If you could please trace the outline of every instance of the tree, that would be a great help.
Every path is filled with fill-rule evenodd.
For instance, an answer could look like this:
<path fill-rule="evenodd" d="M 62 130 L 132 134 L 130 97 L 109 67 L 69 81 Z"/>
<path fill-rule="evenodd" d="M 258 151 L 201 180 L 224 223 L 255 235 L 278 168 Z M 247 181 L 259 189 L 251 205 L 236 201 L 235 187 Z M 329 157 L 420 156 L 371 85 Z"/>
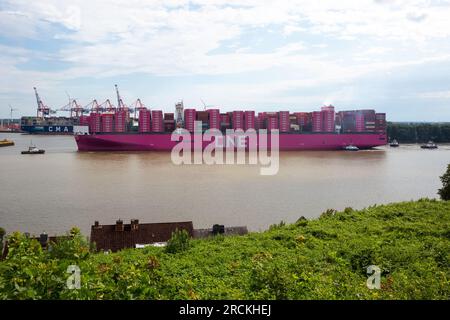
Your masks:
<path fill-rule="evenodd" d="M 3 239 L 6 233 L 4 229 L 0 227 L 0 258 L 1 258 L 3 247 Z"/>
<path fill-rule="evenodd" d="M 450 200 L 450 164 L 448 164 L 447 169 L 447 170 L 440 178 L 442 182 L 443 185 L 441 189 L 438 190 L 438 194 L 439 194 L 442 200 Z"/>

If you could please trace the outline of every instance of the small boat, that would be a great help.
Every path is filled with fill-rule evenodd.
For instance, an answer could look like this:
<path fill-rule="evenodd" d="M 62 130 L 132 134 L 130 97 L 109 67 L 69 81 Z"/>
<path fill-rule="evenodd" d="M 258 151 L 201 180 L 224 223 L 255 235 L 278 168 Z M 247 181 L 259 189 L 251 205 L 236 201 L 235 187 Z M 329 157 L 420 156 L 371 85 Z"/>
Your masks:
<path fill-rule="evenodd" d="M 426 144 L 422 145 L 421 146 L 422 149 L 437 149 L 438 147 L 434 142 L 430 141 L 429 140 Z"/>
<path fill-rule="evenodd" d="M 0 141 L 0 147 L 13 146 L 16 144 L 11 140 L 5 139 L 1 140 Z"/>
<path fill-rule="evenodd" d="M 22 151 L 21 154 L 44 154 L 45 152 L 46 151 L 42 149 L 38 149 L 38 148 L 34 146 L 30 146 L 28 150 L 26 151 Z"/>
<path fill-rule="evenodd" d="M 399 145 L 398 141 L 394 139 L 394 140 L 391 141 L 390 146 L 391 147 L 399 147 Z"/>
<path fill-rule="evenodd" d="M 344 147 L 344 150 L 349 151 L 358 151 L 359 149 L 359 148 L 353 145 L 348 145 Z"/>

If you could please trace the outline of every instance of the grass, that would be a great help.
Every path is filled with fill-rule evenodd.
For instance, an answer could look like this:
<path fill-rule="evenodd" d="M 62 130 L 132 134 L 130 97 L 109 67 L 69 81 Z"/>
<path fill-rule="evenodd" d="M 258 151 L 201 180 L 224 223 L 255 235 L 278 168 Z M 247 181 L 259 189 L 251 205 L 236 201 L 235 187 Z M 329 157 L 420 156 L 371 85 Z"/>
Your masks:
<path fill-rule="evenodd" d="M 371 207 L 357 211 L 348 208 L 341 212 L 329 210 L 318 219 L 312 220 L 300 219 L 294 224 L 286 225 L 282 223 L 272 226 L 265 232 L 229 237 L 220 236 L 204 240 L 193 240 L 182 250 L 173 250 L 171 254 L 163 248 L 128 249 L 114 254 L 90 253 L 81 236 L 76 236 L 51 252 L 46 252 L 20 235 L 13 235 L 13 247 L 7 259 L 0 263 L 0 298 L 7 299 L 248 299 L 449 299 L 450 292 L 450 202 L 425 199 L 413 202 L 405 202 Z M 81 270 L 81 289 L 71 290 L 66 288 L 67 266 L 77 264 Z M 366 286 L 368 265 L 377 265 L 381 270 L 381 288 L 371 290 Z"/>

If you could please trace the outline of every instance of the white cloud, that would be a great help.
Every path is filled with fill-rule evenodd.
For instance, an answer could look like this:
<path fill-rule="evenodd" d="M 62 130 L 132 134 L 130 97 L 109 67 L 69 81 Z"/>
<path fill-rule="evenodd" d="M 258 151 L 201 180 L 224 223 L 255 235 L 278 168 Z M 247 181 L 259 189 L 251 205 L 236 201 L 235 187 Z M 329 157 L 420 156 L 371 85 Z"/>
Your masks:
<path fill-rule="evenodd" d="M 441 2 L 437 5 L 427 0 L 374 1 L 370 0 L 272 1 L 247 0 L 243 1 L 200 0 L 196 1 L 181 0 L 161 1 L 115 0 L 103 1 L 73 0 L 69 4 L 56 0 L 43 0 L 36 2 L 21 0 L 5 1 L 0 16 L 0 34 L 14 39 L 11 44 L 0 47 L 0 94 L 29 91 L 33 84 L 49 89 L 70 80 L 82 77 L 103 78 L 140 73 L 163 76 L 184 75 L 219 75 L 272 72 L 277 75 L 276 79 L 251 83 L 244 85 L 229 83 L 217 85 L 201 85 L 199 90 L 208 90 L 221 97 L 220 90 L 236 92 L 236 99 L 253 99 L 255 94 L 274 100 L 283 100 L 284 91 L 332 84 L 349 87 L 359 78 L 379 72 L 388 73 L 395 69 L 448 60 L 448 39 L 450 35 L 450 7 L 448 2 Z M 51 55 L 21 48 L 20 44 L 29 39 L 39 39 L 44 36 L 58 40 L 61 46 Z M 19 67 L 41 58 L 69 62 L 71 67 L 62 71 L 31 71 Z M 259 36 L 263 41 L 267 31 L 275 38 L 277 31 L 280 41 L 276 45 L 269 42 L 264 52 L 255 51 L 244 39 L 247 31 L 262 30 Z M 226 43 L 233 43 L 225 53 L 219 49 Z M 346 97 L 354 96 L 354 91 L 346 91 Z M 333 93 L 343 93 L 337 89 Z M 329 99 L 335 99 L 332 93 Z"/>

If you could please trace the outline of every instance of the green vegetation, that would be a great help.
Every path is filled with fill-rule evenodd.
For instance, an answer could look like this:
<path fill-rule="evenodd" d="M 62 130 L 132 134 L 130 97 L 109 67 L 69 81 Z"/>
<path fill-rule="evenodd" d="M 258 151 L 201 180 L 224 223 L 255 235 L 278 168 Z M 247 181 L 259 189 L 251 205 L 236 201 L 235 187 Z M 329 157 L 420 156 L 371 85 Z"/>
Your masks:
<path fill-rule="evenodd" d="M 395 139 L 399 142 L 410 143 L 417 143 L 426 142 L 432 140 L 437 143 L 450 142 L 450 123 L 405 123 L 389 122 L 387 126 L 387 133 L 390 140 Z"/>
<path fill-rule="evenodd" d="M 443 185 L 441 189 L 438 190 L 438 194 L 439 194 L 442 200 L 450 200 L 450 164 L 448 164 L 447 169 L 447 170 L 440 178 L 442 182 Z"/>
<path fill-rule="evenodd" d="M 3 239 L 6 233 L 4 229 L 0 227 L 0 252 L 2 250 L 3 246 Z M 0 257 L 1 256 L 1 252 L 0 253 Z"/>
<path fill-rule="evenodd" d="M 177 232 L 167 248 L 148 247 L 144 249 L 131 249 L 109 254 L 93 253 L 84 239 L 75 228 L 60 244 L 54 244 L 49 251 L 42 250 L 38 242 L 16 233 L 9 236 L 10 251 L 6 260 L 0 262 L 0 298 L 5 299 L 288 299 L 449 299 L 450 292 L 450 202 L 425 199 L 417 201 L 370 207 L 359 211 L 348 208 L 341 212 L 327 210 L 319 219 L 309 220 L 302 217 L 294 224 L 281 223 L 264 232 L 232 237 L 219 236 L 203 240 L 187 240 L 183 233 Z M 81 268 L 81 289 L 70 290 L 66 288 L 67 267 L 74 264 Z M 381 269 L 381 289 L 368 289 L 366 285 L 368 265 L 378 265 Z"/>

